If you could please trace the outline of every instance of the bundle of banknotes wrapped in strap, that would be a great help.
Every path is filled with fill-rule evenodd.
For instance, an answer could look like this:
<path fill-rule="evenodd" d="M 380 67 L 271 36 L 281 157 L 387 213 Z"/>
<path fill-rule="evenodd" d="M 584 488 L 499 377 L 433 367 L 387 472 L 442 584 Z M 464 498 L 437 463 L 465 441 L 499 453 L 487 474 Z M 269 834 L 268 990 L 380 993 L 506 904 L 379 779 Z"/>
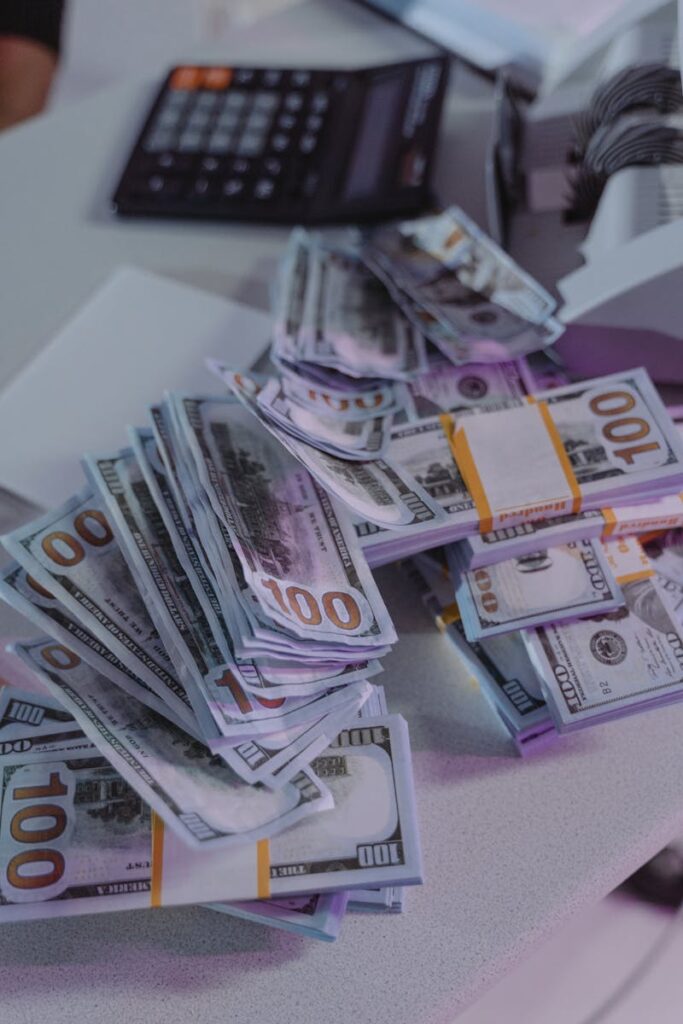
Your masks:
<path fill-rule="evenodd" d="M 192 902 L 321 937 L 334 938 L 345 908 L 401 910 L 404 887 L 423 880 L 408 733 L 402 716 L 389 713 L 375 677 L 398 638 L 370 567 L 416 555 L 431 579 L 412 577 L 478 677 L 492 674 L 493 651 L 515 637 L 522 688 L 539 712 L 535 736 L 677 697 L 683 686 L 683 644 L 667 592 L 631 536 L 683 523 L 683 443 L 644 370 L 570 384 L 545 354 L 561 332 L 552 298 L 456 208 L 414 221 L 329 237 L 294 231 L 278 276 L 270 361 L 257 372 L 234 370 L 215 357 L 208 367 L 228 388 L 213 395 L 165 394 L 120 450 L 83 456 L 84 487 L 64 504 L 1 538 L 13 562 L 1 573 L 0 592 L 42 635 L 14 644 L 10 657 L 28 673 L 29 688 L 6 688 L 0 701 L 0 921 Z M 591 673 L 590 655 L 617 677 Z M 575 654 L 561 631 L 579 629 Z M 500 672 L 512 671 L 512 657 L 504 654 Z"/>

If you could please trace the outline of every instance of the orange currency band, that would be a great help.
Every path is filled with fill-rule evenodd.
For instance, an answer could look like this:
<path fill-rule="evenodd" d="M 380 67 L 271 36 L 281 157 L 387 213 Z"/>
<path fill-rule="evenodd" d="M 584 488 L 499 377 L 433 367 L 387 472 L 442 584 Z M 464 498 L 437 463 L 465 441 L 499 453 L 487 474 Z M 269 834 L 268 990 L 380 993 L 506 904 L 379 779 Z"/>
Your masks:
<path fill-rule="evenodd" d="M 462 428 L 456 431 L 453 419 L 449 414 L 441 414 L 440 419 L 441 425 L 448 440 L 450 448 L 458 469 L 464 480 L 478 514 L 480 532 L 483 534 L 491 532 L 493 519 L 490 506 L 465 433 Z"/>
<path fill-rule="evenodd" d="M 605 508 L 600 510 L 604 520 L 605 524 L 602 534 L 602 539 L 605 540 L 609 538 L 614 532 L 617 522 L 615 512 L 610 508 Z"/>
<path fill-rule="evenodd" d="M 164 822 L 156 813 L 152 811 L 152 840 L 151 863 L 151 907 L 157 908 L 162 906 L 163 847 L 164 843 Z"/>
<path fill-rule="evenodd" d="M 617 583 L 621 586 L 634 582 L 654 577 L 654 570 L 650 569 L 642 569 L 629 574 L 626 574 L 616 577 Z"/>
<path fill-rule="evenodd" d="M 270 899 L 270 856 L 269 843 L 268 839 L 262 839 L 257 842 L 257 891 L 259 899 Z"/>

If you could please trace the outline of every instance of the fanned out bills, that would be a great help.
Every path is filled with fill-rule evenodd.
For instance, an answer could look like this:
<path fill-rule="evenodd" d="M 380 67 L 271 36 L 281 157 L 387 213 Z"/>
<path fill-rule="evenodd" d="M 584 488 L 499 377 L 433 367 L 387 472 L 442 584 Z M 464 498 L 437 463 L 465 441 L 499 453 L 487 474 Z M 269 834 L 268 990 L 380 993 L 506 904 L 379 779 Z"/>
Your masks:
<path fill-rule="evenodd" d="M 303 770 L 288 785 L 274 791 L 244 783 L 236 773 L 192 737 L 111 684 L 68 649 L 45 637 L 34 642 L 15 645 L 17 653 L 39 672 L 47 687 L 72 715 L 85 734 L 153 810 L 190 845 L 198 849 L 235 845 L 269 836 L 297 822 L 308 813 L 330 809 L 333 800 L 325 784 Z"/>
<path fill-rule="evenodd" d="M 404 380 L 426 369 L 425 339 L 392 299 L 391 294 L 375 274 L 371 273 L 351 250 L 334 250 L 324 245 L 320 236 L 299 229 L 292 233 L 281 271 L 275 313 L 273 357 L 306 369 L 309 365 L 324 369 L 319 379 L 324 380 L 328 369 L 353 378 L 378 378 L 386 380 Z"/>
<path fill-rule="evenodd" d="M 370 269 L 379 276 L 400 308 L 440 351 L 454 363 L 505 361 L 551 345 L 562 333 L 564 327 L 553 317 L 556 301 L 484 233 L 460 208 L 453 206 L 438 214 L 379 227 L 369 232 L 362 250 L 362 258 Z"/>

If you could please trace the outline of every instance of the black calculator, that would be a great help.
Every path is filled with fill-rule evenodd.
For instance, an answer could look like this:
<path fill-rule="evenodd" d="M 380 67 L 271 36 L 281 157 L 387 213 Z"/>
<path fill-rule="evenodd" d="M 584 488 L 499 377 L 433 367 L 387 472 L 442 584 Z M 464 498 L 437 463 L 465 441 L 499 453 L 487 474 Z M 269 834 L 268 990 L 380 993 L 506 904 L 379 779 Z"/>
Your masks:
<path fill-rule="evenodd" d="M 415 213 L 433 201 L 429 181 L 448 70 L 448 57 L 436 56 L 422 60 L 349 71 L 211 66 L 180 66 L 171 70 L 154 101 L 112 200 L 117 214 L 127 216 L 184 217 L 290 223 L 360 221 Z"/>

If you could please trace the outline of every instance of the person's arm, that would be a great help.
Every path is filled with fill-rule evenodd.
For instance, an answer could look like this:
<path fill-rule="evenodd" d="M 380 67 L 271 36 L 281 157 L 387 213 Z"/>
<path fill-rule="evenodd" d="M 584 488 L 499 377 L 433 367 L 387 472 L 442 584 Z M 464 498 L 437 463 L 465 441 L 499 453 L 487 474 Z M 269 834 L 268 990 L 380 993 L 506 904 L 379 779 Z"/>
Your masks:
<path fill-rule="evenodd" d="M 0 130 L 38 113 L 43 110 L 57 65 L 64 0 L 0 0 Z"/>

